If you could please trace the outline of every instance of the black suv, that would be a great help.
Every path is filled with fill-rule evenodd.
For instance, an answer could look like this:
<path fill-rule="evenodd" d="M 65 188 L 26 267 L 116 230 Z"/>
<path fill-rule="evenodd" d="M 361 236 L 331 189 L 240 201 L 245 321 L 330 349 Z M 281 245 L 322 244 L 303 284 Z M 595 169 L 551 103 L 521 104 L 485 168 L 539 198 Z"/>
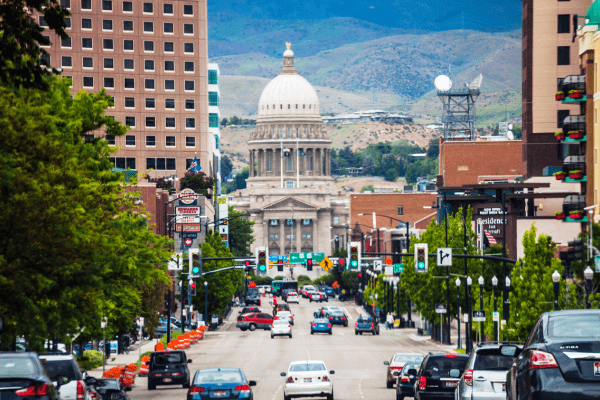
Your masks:
<path fill-rule="evenodd" d="M 461 354 L 429 353 L 424 359 L 414 384 L 414 396 L 415 400 L 440 399 L 453 399 L 460 377 L 464 371 L 469 357 L 466 355 Z"/>
<path fill-rule="evenodd" d="M 261 306 L 261 299 L 260 294 L 258 289 L 254 288 L 252 289 L 248 289 L 246 293 L 245 302 L 246 305 L 250 305 L 253 304 L 259 306 Z"/>
<path fill-rule="evenodd" d="M 151 353 L 150 358 L 148 374 L 148 390 L 154 390 L 157 385 L 167 385 L 182 384 L 184 388 L 190 388 L 190 372 L 187 364 L 192 362 L 192 359 L 188 360 L 184 351 L 171 351 L 167 352 L 155 352 Z"/>
<path fill-rule="evenodd" d="M 48 376 L 43 366 L 36 353 L 30 352 L 5 352 L 0 354 L 0 388 L 0 398 L 13 399 L 23 399 L 58 400 L 58 394 L 51 380 Z M 62 377 L 57 382 L 58 385 L 64 384 L 68 378 Z"/>

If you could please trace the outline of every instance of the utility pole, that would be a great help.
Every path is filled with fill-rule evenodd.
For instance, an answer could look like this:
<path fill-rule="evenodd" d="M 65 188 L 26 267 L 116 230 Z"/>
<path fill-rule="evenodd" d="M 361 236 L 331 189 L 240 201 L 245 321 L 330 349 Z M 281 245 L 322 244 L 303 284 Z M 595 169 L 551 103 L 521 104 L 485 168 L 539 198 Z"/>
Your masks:
<path fill-rule="evenodd" d="M 181 309 L 181 325 L 182 334 L 185 333 L 185 316 L 184 312 L 185 306 L 184 307 L 186 295 L 186 285 L 185 287 L 186 282 L 184 280 L 182 275 L 181 286 L 181 293 L 180 297 Z"/>

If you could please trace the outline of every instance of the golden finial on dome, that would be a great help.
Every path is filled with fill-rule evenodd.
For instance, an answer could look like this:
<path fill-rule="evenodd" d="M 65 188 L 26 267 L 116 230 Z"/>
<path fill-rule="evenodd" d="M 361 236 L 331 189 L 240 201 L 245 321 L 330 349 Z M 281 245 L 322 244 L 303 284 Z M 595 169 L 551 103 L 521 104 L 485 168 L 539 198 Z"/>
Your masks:
<path fill-rule="evenodd" d="M 286 46 L 289 51 L 292 43 L 290 42 L 289 42 L 286 42 Z"/>

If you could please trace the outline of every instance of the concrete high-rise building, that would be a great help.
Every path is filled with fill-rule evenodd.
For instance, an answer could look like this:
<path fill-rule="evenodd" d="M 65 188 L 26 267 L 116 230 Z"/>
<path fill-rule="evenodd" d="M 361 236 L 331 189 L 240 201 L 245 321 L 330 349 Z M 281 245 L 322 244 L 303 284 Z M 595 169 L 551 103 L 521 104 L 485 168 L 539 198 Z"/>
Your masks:
<path fill-rule="evenodd" d="M 219 109 L 220 95 L 219 85 L 220 75 L 218 64 L 214 63 L 209 63 L 208 66 L 208 97 L 209 109 L 209 132 L 214 140 L 214 148 L 212 152 L 215 155 L 213 161 L 215 172 L 217 188 L 217 194 L 221 195 L 221 158 L 222 156 L 220 152 L 221 143 L 220 130 L 220 113 Z"/>

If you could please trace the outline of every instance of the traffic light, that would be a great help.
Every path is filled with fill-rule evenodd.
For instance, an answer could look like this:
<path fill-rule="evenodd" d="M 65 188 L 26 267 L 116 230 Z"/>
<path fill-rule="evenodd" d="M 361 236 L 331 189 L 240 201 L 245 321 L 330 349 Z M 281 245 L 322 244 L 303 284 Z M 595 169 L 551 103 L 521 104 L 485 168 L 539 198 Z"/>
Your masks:
<path fill-rule="evenodd" d="M 340 273 L 344 272 L 346 263 L 344 258 L 340 258 L 338 261 L 338 270 Z"/>
<path fill-rule="evenodd" d="M 189 249 L 189 279 L 196 278 L 200 278 L 202 275 L 202 249 Z"/>
<path fill-rule="evenodd" d="M 257 267 L 257 274 L 260 275 L 266 275 L 267 273 L 267 269 L 268 251 L 265 247 L 261 249 L 257 249 L 257 259 L 256 263 Z"/>
<path fill-rule="evenodd" d="M 277 270 L 280 272 L 283 271 L 283 260 L 278 260 Z"/>
<path fill-rule="evenodd" d="M 415 246 L 415 257 L 414 255 L 415 263 L 415 272 L 420 273 L 428 273 L 428 247 L 427 243 L 416 243 Z"/>
<path fill-rule="evenodd" d="M 190 296 L 196 296 L 196 283 L 194 281 L 190 280 L 189 282 L 189 286 Z"/>
<path fill-rule="evenodd" d="M 360 269 L 361 260 L 361 256 L 360 251 L 361 251 L 359 242 L 351 242 L 350 245 L 350 251 L 349 255 L 348 268 L 351 269 Z"/>
<path fill-rule="evenodd" d="M 306 265 L 307 267 L 307 271 L 312 271 L 313 265 L 313 260 L 311 259 L 307 259 Z"/>
<path fill-rule="evenodd" d="M 224 219 L 222 223 L 222 225 L 228 225 L 228 219 Z"/>
<path fill-rule="evenodd" d="M 583 240 L 579 239 L 568 242 L 568 247 L 567 256 L 570 263 L 575 261 L 577 262 L 581 261 L 581 262 L 585 261 L 585 254 L 583 250 Z"/>

